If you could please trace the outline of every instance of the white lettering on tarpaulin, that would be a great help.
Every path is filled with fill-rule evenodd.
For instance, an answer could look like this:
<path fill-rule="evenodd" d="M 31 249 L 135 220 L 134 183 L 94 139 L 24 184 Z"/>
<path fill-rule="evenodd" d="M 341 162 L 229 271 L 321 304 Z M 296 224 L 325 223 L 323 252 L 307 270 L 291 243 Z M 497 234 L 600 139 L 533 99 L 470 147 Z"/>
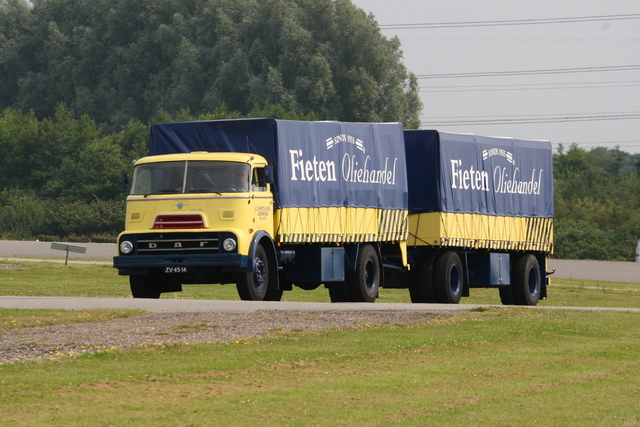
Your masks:
<path fill-rule="evenodd" d="M 473 164 L 469 169 L 463 169 L 462 164 L 462 160 L 457 160 L 451 159 L 451 170 L 452 174 L 451 185 L 452 189 L 469 189 L 483 191 L 489 191 L 489 175 L 486 171 L 474 170 Z"/>
<path fill-rule="evenodd" d="M 362 165 L 355 155 L 344 153 L 342 163 L 342 177 L 345 182 L 360 183 L 368 183 L 388 185 L 395 185 L 398 157 L 390 161 L 390 157 L 385 158 L 384 167 L 380 169 L 371 168 L 372 156 L 366 156 Z M 313 160 L 304 159 L 304 152 L 300 149 L 289 149 L 291 165 L 291 181 L 337 181 L 335 161 L 329 160 L 320 160 L 314 155 Z M 327 150 L 341 143 L 350 143 L 365 154 L 365 149 L 363 141 L 346 133 L 325 139 Z"/>
<path fill-rule="evenodd" d="M 513 171 L 513 176 L 509 177 L 506 168 L 500 168 L 498 165 L 494 170 L 495 193 L 502 193 L 527 194 L 539 195 L 541 191 L 541 185 L 543 169 L 540 169 L 536 180 L 536 169 L 532 169 L 531 180 L 523 181 L 518 179 L 519 168 L 515 168 Z"/>
<path fill-rule="evenodd" d="M 511 164 L 515 165 L 515 161 L 512 153 L 501 148 L 493 148 L 489 149 L 486 149 L 482 151 L 483 159 L 483 161 L 488 159 L 489 158 L 497 155 L 506 158 Z"/>
<path fill-rule="evenodd" d="M 493 172 L 493 191 L 496 193 L 511 194 L 534 195 L 540 195 L 542 185 L 543 169 L 538 170 L 534 168 L 531 172 L 531 178 L 521 178 L 521 170 L 517 167 L 510 171 L 505 167 L 496 166 Z M 463 166 L 462 160 L 455 159 L 451 159 L 451 188 L 455 189 L 489 191 L 489 174 L 485 171 L 475 170 L 473 165 L 466 170 Z M 483 151 L 483 161 L 494 155 L 499 155 L 504 157 L 511 163 L 515 164 L 512 154 L 504 150 L 495 148 Z"/>
<path fill-rule="evenodd" d="M 315 155 L 312 160 L 304 160 L 302 157 L 304 152 L 301 150 L 289 150 L 291 163 L 291 181 L 297 181 L 299 176 L 301 181 L 336 181 L 335 162 L 331 161 L 318 161 Z"/>
<path fill-rule="evenodd" d="M 387 157 L 384 164 L 384 169 L 369 169 L 368 165 L 370 157 L 366 156 L 363 167 L 360 167 L 354 156 L 351 156 L 346 152 L 343 157 L 342 168 L 342 176 L 345 181 L 349 182 L 382 184 L 395 185 L 396 176 L 397 158 L 393 159 L 393 166 L 389 166 L 389 158 Z"/>
<path fill-rule="evenodd" d="M 326 139 L 326 149 L 330 149 L 341 142 L 346 142 L 350 143 L 354 145 L 361 151 L 365 154 L 365 150 L 364 146 L 363 141 L 351 135 L 341 134 L 336 136 L 332 137 Z"/>

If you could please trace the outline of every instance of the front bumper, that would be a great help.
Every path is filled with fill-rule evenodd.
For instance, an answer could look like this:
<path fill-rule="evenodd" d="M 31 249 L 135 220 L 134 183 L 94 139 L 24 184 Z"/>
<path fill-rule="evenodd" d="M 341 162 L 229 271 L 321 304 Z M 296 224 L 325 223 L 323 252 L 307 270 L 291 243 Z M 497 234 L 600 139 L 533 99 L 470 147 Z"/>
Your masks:
<path fill-rule="evenodd" d="M 156 269 L 163 269 L 166 267 L 219 267 L 222 271 L 235 272 L 246 272 L 250 264 L 248 256 L 239 254 L 209 254 L 205 255 L 168 255 L 164 256 L 154 255 L 127 255 L 115 256 L 113 259 L 113 266 L 119 270 L 119 274 L 126 275 L 133 271 Z"/>

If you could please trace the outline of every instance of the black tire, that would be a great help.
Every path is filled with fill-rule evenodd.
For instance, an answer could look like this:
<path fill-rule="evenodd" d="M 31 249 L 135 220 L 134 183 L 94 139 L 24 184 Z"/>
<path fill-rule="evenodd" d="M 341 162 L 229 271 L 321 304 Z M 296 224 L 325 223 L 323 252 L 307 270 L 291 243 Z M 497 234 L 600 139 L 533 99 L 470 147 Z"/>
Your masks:
<path fill-rule="evenodd" d="M 417 267 L 417 272 L 409 286 L 410 296 L 412 303 L 433 303 L 437 302 L 434 286 L 434 274 L 436 257 L 435 254 L 428 254 L 420 258 Z"/>
<path fill-rule="evenodd" d="M 347 287 L 351 302 L 374 302 L 377 297 L 381 281 L 381 274 L 380 261 L 376 251 L 373 246 L 367 244 L 360 247 L 360 249 L 356 263 L 356 271 L 347 276 Z"/>
<path fill-rule="evenodd" d="M 237 280 L 236 286 L 238 294 L 242 300 L 259 301 L 265 300 L 269 284 L 269 277 L 270 271 L 269 260 L 265 251 L 262 245 L 258 245 L 253 260 L 253 272 L 244 274 L 239 274 Z"/>
<path fill-rule="evenodd" d="M 351 296 L 349 295 L 349 291 L 348 286 L 346 282 L 335 282 L 329 286 L 329 292 L 330 298 L 332 303 L 351 302 Z"/>
<path fill-rule="evenodd" d="M 526 254 L 517 259 L 513 268 L 511 280 L 511 285 L 514 304 L 518 305 L 533 306 L 537 305 L 541 294 L 542 283 L 539 264 L 536 258 L 533 254 Z"/>
<path fill-rule="evenodd" d="M 512 288 L 510 285 L 499 286 L 499 292 L 501 303 L 504 305 L 514 305 L 513 293 Z"/>
<path fill-rule="evenodd" d="M 157 286 L 154 286 L 154 281 L 150 275 L 142 276 L 134 275 L 129 276 L 130 287 L 133 298 L 139 298 L 158 299 L 161 293 Z"/>
<path fill-rule="evenodd" d="M 280 290 L 270 290 L 268 289 L 264 299 L 264 301 L 281 301 L 282 299 L 283 294 L 283 290 L 279 289 Z"/>
<path fill-rule="evenodd" d="M 459 304 L 463 291 L 463 271 L 462 264 L 459 257 L 455 252 L 449 251 L 441 255 L 437 260 L 436 264 L 434 285 L 436 300 L 440 303 L 444 303 Z"/>

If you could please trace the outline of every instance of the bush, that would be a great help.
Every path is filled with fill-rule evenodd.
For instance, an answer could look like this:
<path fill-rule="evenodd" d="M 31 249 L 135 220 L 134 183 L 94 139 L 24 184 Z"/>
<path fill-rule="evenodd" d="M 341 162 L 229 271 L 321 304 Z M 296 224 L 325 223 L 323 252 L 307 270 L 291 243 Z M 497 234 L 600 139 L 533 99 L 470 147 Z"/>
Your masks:
<path fill-rule="evenodd" d="M 46 213 L 44 203 L 36 197 L 34 193 L 17 189 L 9 189 L 0 193 L 0 231 L 8 240 L 27 240 L 34 239 L 34 236 L 40 232 L 45 222 Z"/>
<path fill-rule="evenodd" d="M 117 236 L 124 226 L 125 206 L 124 201 L 118 200 L 101 200 L 97 199 L 88 204 L 80 201 L 66 201 L 58 199 L 49 203 L 47 222 L 47 233 L 62 236 L 68 236 L 68 240 L 79 241 L 89 241 L 91 236 L 100 236 L 99 239 L 104 240 L 105 236 Z M 110 240 L 115 242 L 115 237 Z"/>

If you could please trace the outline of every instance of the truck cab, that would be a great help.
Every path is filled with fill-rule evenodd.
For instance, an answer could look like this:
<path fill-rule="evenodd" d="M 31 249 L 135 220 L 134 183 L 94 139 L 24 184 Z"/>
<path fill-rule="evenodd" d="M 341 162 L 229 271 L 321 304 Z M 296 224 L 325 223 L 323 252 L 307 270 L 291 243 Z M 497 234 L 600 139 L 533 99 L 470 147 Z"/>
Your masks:
<path fill-rule="evenodd" d="M 130 194 L 127 198 L 125 231 L 118 236 L 118 256 L 114 257 L 114 265 L 121 275 L 129 275 L 133 297 L 157 298 L 163 292 L 181 291 L 181 284 L 196 283 L 236 283 L 254 270 L 252 251 L 261 239 L 272 243 L 274 233 L 273 200 L 271 189 L 270 168 L 264 158 L 256 154 L 193 152 L 151 156 L 138 160 L 135 165 Z M 275 256 L 274 248 L 267 248 L 265 256 Z"/>

